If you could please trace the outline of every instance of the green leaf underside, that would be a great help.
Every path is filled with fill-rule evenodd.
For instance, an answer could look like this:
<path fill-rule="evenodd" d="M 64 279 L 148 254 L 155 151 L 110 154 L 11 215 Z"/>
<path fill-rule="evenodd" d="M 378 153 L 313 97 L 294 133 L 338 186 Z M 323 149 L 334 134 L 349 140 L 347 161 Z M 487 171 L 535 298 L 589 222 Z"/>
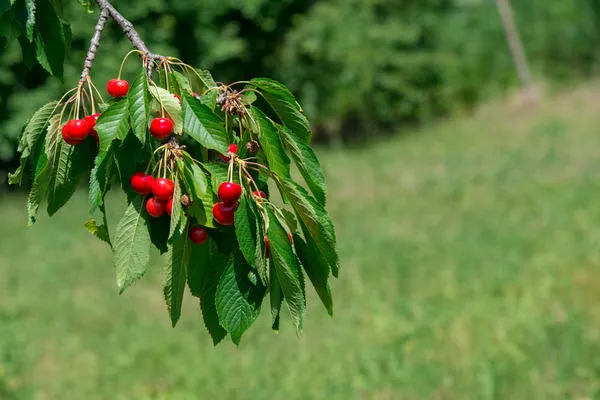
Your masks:
<path fill-rule="evenodd" d="M 230 256 L 226 268 L 221 277 L 217 287 L 216 298 L 216 307 L 220 323 L 227 331 L 231 335 L 232 341 L 238 345 L 243 334 L 254 322 L 257 318 L 260 312 L 260 308 L 265 291 L 263 287 L 256 285 L 249 279 L 250 267 L 245 260 L 240 252 L 236 252 L 233 256 Z"/>
<path fill-rule="evenodd" d="M 217 287 L 226 268 L 229 259 L 223 253 L 219 252 L 217 247 L 213 240 L 209 238 L 205 243 L 201 245 L 193 246 L 191 258 L 188 270 L 188 286 L 192 295 L 200 298 L 200 305 L 205 326 L 212 338 L 215 345 L 219 343 L 227 335 L 227 331 L 220 325 L 215 302 L 216 298 Z"/>
<path fill-rule="evenodd" d="M 134 198 L 129 204 L 124 215 L 117 225 L 115 238 L 113 246 L 116 272 L 117 285 L 121 293 L 144 275 L 147 269 L 150 258 L 150 239 L 148 227 L 147 217 L 143 206 L 144 202 L 144 198 L 140 196 Z"/>
<path fill-rule="evenodd" d="M 272 329 L 278 332 L 280 323 L 280 313 L 283 302 L 284 297 L 278 277 L 273 263 L 269 263 L 270 289 L 270 302 L 272 321 Z"/>
<path fill-rule="evenodd" d="M 182 190 L 181 188 L 180 181 L 176 175 L 174 178 L 175 187 L 174 185 L 173 202 L 171 215 L 170 220 L 169 239 L 169 243 L 172 243 L 182 237 L 185 237 L 185 231 L 187 223 L 187 218 L 182 208 L 181 201 Z"/>
<path fill-rule="evenodd" d="M 36 18 L 35 12 L 36 8 L 35 4 L 35 0 L 25 0 L 25 4 L 27 12 L 26 28 L 25 30 L 27 39 L 31 42 L 33 39 L 33 35 L 35 24 L 35 16 Z"/>
<path fill-rule="evenodd" d="M 326 200 L 326 188 L 325 181 L 319 161 L 311 147 L 305 143 L 298 140 L 297 136 L 293 135 L 287 128 L 283 127 L 280 131 L 282 139 L 286 147 L 315 198 L 321 205 L 325 206 Z"/>
<path fill-rule="evenodd" d="M 214 227 L 212 216 L 213 197 L 211 185 L 206 174 L 189 156 L 182 160 L 178 160 L 178 166 L 180 178 L 183 182 L 183 188 L 188 195 L 192 198 L 193 203 L 188 209 L 189 214 L 196 218 L 198 224 L 208 227 Z"/>
<path fill-rule="evenodd" d="M 95 219 L 92 218 L 84 224 L 84 227 L 92 234 L 99 239 L 103 241 L 112 246 L 110 240 L 109 232 L 105 224 L 98 225 Z"/>
<path fill-rule="evenodd" d="M 106 152 L 99 152 L 94 161 L 94 166 L 90 174 L 89 193 L 88 200 L 89 198 L 90 214 L 91 214 L 101 205 L 103 205 L 104 197 L 109 188 L 112 174 L 112 169 L 114 165 L 114 159 L 112 147 Z"/>
<path fill-rule="evenodd" d="M 322 256 L 328 263 L 334 276 L 338 277 L 339 264 L 339 260 L 336 249 L 336 242 L 334 226 L 329 216 L 323 207 L 307 193 L 305 189 L 291 180 L 278 178 L 277 182 L 282 192 L 289 200 L 295 212 L 299 219 L 300 224 L 306 236 L 310 236 L 317 247 Z"/>
<path fill-rule="evenodd" d="M 207 106 L 210 110 L 214 110 L 216 106 L 216 100 L 218 96 L 219 91 L 215 89 L 217 86 L 212 76 L 208 70 L 199 69 L 197 71 L 202 87 L 202 95 L 200 99 L 201 103 Z"/>
<path fill-rule="evenodd" d="M 293 237 L 295 249 L 305 271 L 327 311 L 329 315 L 333 316 L 333 302 L 330 288 L 328 280 L 329 278 L 329 266 L 320 253 L 318 249 L 310 237 L 308 239 L 311 243 L 310 247 L 299 235 L 295 234 Z"/>
<path fill-rule="evenodd" d="M 181 314 L 181 310 L 187 277 L 187 272 L 193 246 L 192 242 L 187 238 L 187 229 L 183 235 L 179 236 L 170 247 L 167 255 L 168 263 L 166 269 L 164 289 L 163 290 L 173 328 L 177 323 Z"/>
<path fill-rule="evenodd" d="M 147 88 L 156 101 L 154 109 L 160 113 L 162 107 L 167 115 L 174 123 L 174 133 L 181 135 L 184 129 L 182 115 L 182 108 L 178 100 L 174 96 L 174 95 L 165 89 L 151 85 Z"/>
<path fill-rule="evenodd" d="M 260 142 L 268 162 L 269 169 L 278 176 L 289 178 L 290 176 L 290 160 L 284 149 L 279 132 L 273 123 L 256 107 L 251 107 L 251 114 L 258 126 Z"/>
<path fill-rule="evenodd" d="M 235 231 L 240 249 L 247 262 L 256 269 L 264 285 L 268 281 L 267 274 L 267 269 L 264 246 L 264 241 L 262 238 L 263 232 L 260 223 L 258 211 L 251 195 L 245 194 L 240 198 L 238 207 L 235 213 Z"/>
<path fill-rule="evenodd" d="M 212 149 L 224 154 L 228 151 L 229 139 L 223 122 L 217 115 L 213 113 L 209 107 L 203 104 L 193 96 L 187 94 L 183 94 L 183 108 L 184 128 L 186 133 L 192 138 L 206 148 Z"/>
<path fill-rule="evenodd" d="M 267 102 L 275 112 L 284 125 L 291 129 L 292 133 L 297 136 L 298 140 L 306 144 L 310 143 L 311 135 L 312 135 L 309 122 L 302 112 L 302 109 L 291 92 L 282 84 L 273 80 L 265 78 L 255 78 L 250 81 L 251 85 L 258 89 Z"/>
<path fill-rule="evenodd" d="M 291 316 L 297 331 L 302 329 L 306 306 L 305 294 L 301 280 L 300 264 L 298 259 L 294 253 L 285 229 L 271 210 L 267 209 L 269 220 L 269 226 L 267 233 L 270 245 L 270 262 L 273 266 Z"/>
<path fill-rule="evenodd" d="M 100 140 L 100 152 L 107 152 L 114 139 L 124 140 L 129 130 L 129 113 L 128 102 L 126 98 L 122 98 L 115 101 L 104 111 L 98 119 L 95 128 Z"/>
<path fill-rule="evenodd" d="M 145 70 L 141 69 L 133 82 L 127 96 L 129 112 L 131 120 L 131 126 L 134 133 L 142 145 L 145 144 L 147 134 L 149 117 L 150 115 L 150 98 L 148 90 L 148 84 Z"/>

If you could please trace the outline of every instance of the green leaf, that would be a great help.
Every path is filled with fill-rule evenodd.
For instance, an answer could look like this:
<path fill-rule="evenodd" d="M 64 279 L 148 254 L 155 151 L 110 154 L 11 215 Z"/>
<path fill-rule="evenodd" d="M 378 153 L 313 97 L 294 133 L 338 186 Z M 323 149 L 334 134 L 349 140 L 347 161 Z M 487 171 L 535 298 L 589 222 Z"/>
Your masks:
<path fill-rule="evenodd" d="M 258 126 L 260 143 L 268 162 L 269 169 L 278 176 L 289 178 L 290 176 L 290 160 L 286 153 L 281 140 L 279 132 L 272 122 L 256 107 L 251 107 L 251 115 Z"/>
<path fill-rule="evenodd" d="M 42 151 L 35 168 L 34 175 L 34 180 L 27 201 L 28 221 L 28 225 L 32 225 L 36 222 L 37 214 L 40 205 L 47 195 L 47 190 L 50 179 L 50 170 L 48 166 L 48 160 L 44 151 Z"/>
<path fill-rule="evenodd" d="M 202 94 L 200 99 L 201 103 L 207 106 L 210 110 L 214 110 L 216 106 L 216 100 L 220 91 L 216 90 L 217 86 L 212 76 L 208 70 L 199 69 L 197 71 L 202 87 Z"/>
<path fill-rule="evenodd" d="M 204 163 L 203 168 L 207 170 L 210 174 L 210 180 L 212 188 L 215 194 L 217 194 L 218 188 L 221 183 L 228 181 L 228 165 L 221 163 L 211 162 L 213 163 Z M 234 173 L 234 181 L 238 181 L 236 177 Z"/>
<path fill-rule="evenodd" d="M 149 225 L 150 237 L 152 244 L 159 250 L 160 254 L 167 253 L 169 248 L 168 244 L 170 225 L 170 220 L 167 215 L 164 215 L 160 218 L 149 218 L 148 225 Z"/>
<path fill-rule="evenodd" d="M 112 247 L 108 230 L 107 226 L 104 224 L 98 225 L 95 219 L 92 218 L 84 224 L 84 227 L 92 234 L 99 239 L 107 243 Z"/>
<path fill-rule="evenodd" d="M 188 236 L 185 236 L 185 231 L 187 223 L 187 218 L 182 208 L 181 202 L 181 198 L 182 192 L 179 178 L 175 176 L 174 180 L 173 205 L 170 220 L 169 239 L 169 243 L 176 241 L 184 235 L 186 240 Z"/>
<path fill-rule="evenodd" d="M 297 136 L 297 140 L 307 144 L 310 143 L 312 133 L 307 119 L 304 115 L 300 106 L 291 92 L 282 84 L 273 80 L 265 78 L 255 78 L 250 81 L 250 84 L 258 89 L 267 102 L 275 112 L 284 125 L 291 129 L 294 135 Z"/>
<path fill-rule="evenodd" d="M 36 19 L 35 13 L 36 9 L 35 0 L 26 0 L 25 3 L 27 14 L 26 28 L 25 30 L 27 39 L 31 42 L 33 40 L 33 36 Z"/>
<path fill-rule="evenodd" d="M 50 73 L 58 77 L 62 77 L 64 60 L 66 55 L 66 41 L 64 29 L 53 8 L 47 1 L 36 1 L 37 7 L 35 11 L 37 15 L 43 16 L 43 18 L 37 18 L 33 35 L 36 46 L 36 56 L 41 65 Z"/>
<path fill-rule="evenodd" d="M 190 83 L 187 77 L 181 73 L 177 71 L 172 71 L 171 75 L 177 84 L 179 88 L 180 92 L 180 94 L 185 93 L 187 93 L 191 94 L 192 90 Z"/>
<path fill-rule="evenodd" d="M 183 108 L 184 126 L 185 132 L 204 147 L 218 151 L 222 154 L 226 154 L 228 150 L 229 140 L 222 120 L 205 105 L 192 96 L 184 93 L 183 96 Z"/>
<path fill-rule="evenodd" d="M 158 104 L 155 108 L 159 110 L 162 107 L 174 124 L 174 133 L 181 134 L 184 128 L 182 116 L 182 107 L 172 93 L 162 88 L 152 85 L 147 88 Z"/>
<path fill-rule="evenodd" d="M 193 160 L 187 153 L 184 153 L 184 160 L 178 159 L 178 167 L 185 192 L 189 195 L 193 203 L 187 210 L 189 214 L 196 218 L 197 222 L 201 225 L 214 228 L 214 224 L 212 216 L 213 196 L 211 185 L 206 174 Z"/>
<path fill-rule="evenodd" d="M 113 142 L 114 159 L 118 172 L 123 190 L 130 195 L 134 193 L 130 185 L 130 180 L 134 173 L 138 171 L 143 171 L 147 168 L 149 155 L 149 149 L 141 144 L 135 135 L 127 135 L 123 143 L 119 147 Z"/>
<path fill-rule="evenodd" d="M 187 236 L 187 230 L 175 240 L 170 248 L 167 256 L 168 262 L 166 269 L 166 274 L 164 287 L 163 291 L 173 327 L 176 325 L 180 317 L 183 298 L 187 277 L 187 272 L 192 250 L 192 243 Z"/>
<path fill-rule="evenodd" d="M 238 207 L 235 213 L 235 231 L 240 249 L 245 258 L 250 265 L 256 268 L 263 283 L 266 284 L 268 280 L 267 275 L 267 268 L 265 255 L 264 242 L 262 238 L 264 234 L 259 219 L 259 214 L 253 199 L 251 195 L 245 194 L 240 198 Z"/>
<path fill-rule="evenodd" d="M 318 248 L 322 256 L 328 263 L 334 276 L 338 276 L 339 262 L 339 258 L 336 249 L 336 240 L 334 227 L 331 219 L 321 204 L 320 204 L 307 193 L 306 190 L 296 183 L 288 179 L 278 178 L 276 181 L 282 193 L 290 202 L 295 212 L 298 217 L 302 228 L 306 236 L 310 236 Z"/>
<path fill-rule="evenodd" d="M 150 98 L 148 90 L 148 84 L 145 69 L 141 69 L 138 73 L 134 81 L 131 86 L 127 96 L 132 129 L 135 135 L 143 146 L 145 143 L 147 134 L 149 117 L 150 117 Z"/>
<path fill-rule="evenodd" d="M 252 271 L 240 252 L 237 252 L 229 258 L 227 267 L 220 279 L 217 289 L 216 296 L 216 307 L 220 323 L 227 331 L 235 344 L 239 344 L 241 338 L 243 334 L 254 322 L 257 318 L 260 312 L 260 308 L 265 292 L 264 287 L 255 284 L 250 280 L 249 275 Z"/>
<path fill-rule="evenodd" d="M 298 331 L 302 329 L 306 306 L 305 294 L 303 287 L 299 261 L 294 253 L 285 229 L 271 210 L 267 209 L 269 220 L 269 226 L 267 231 L 270 247 L 270 262 L 273 266 L 291 316 L 294 323 Z"/>
<path fill-rule="evenodd" d="M 294 235 L 293 238 L 296 251 L 304 269 L 321 300 L 330 315 L 333 316 L 333 302 L 330 288 L 328 280 L 329 278 L 329 266 L 326 260 L 324 260 L 315 244 L 309 236 L 310 247 L 299 235 Z"/>
<path fill-rule="evenodd" d="M 325 206 L 326 200 L 326 188 L 324 176 L 318 159 L 310 146 L 301 141 L 286 128 L 282 127 L 280 131 L 285 145 L 315 198 L 321 205 Z"/>
<path fill-rule="evenodd" d="M 129 115 L 128 102 L 126 98 L 122 98 L 114 101 L 100 116 L 97 121 L 95 128 L 98 134 L 100 142 L 100 152 L 107 152 L 113 140 L 117 138 L 123 141 L 129 131 Z"/>
<path fill-rule="evenodd" d="M 272 329 L 279 332 L 281 306 L 283 302 L 284 297 L 278 277 L 273 263 L 269 263 L 270 271 L 270 301 L 272 321 Z"/>
<path fill-rule="evenodd" d="M 150 258 L 150 236 L 148 228 L 148 223 L 144 208 L 144 198 L 140 196 L 134 198 L 129 204 L 124 215 L 119 222 L 116 229 L 115 240 L 113 245 L 117 284 L 120 293 L 122 293 L 132 284 L 143 276 L 146 272 Z"/>
<path fill-rule="evenodd" d="M 193 246 L 191 258 L 188 271 L 188 286 L 192 294 L 200 299 L 200 304 L 204 322 L 206 327 L 212 338 L 215 345 L 219 343 L 226 335 L 227 331 L 220 325 L 215 302 L 216 298 L 217 287 L 222 276 L 227 266 L 228 259 L 223 253 L 219 252 L 217 246 L 210 237 L 204 244 Z"/>
<path fill-rule="evenodd" d="M 101 205 L 103 204 L 105 195 L 110 186 L 114 164 L 114 154 L 112 145 L 107 152 L 99 152 L 94 161 L 94 166 L 90 174 L 89 193 L 88 200 L 89 198 L 90 214 L 91 214 Z"/>

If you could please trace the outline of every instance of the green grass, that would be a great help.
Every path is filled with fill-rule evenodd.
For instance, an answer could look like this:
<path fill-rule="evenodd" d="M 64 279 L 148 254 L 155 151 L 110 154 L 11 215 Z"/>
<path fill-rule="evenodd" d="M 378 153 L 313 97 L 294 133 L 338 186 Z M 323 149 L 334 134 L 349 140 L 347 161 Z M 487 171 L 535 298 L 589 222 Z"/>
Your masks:
<path fill-rule="evenodd" d="M 279 335 L 271 333 L 266 311 L 237 348 L 228 341 L 214 348 L 202 325 L 197 302 L 187 296 L 180 325 L 172 330 L 161 296 L 160 267 L 121 297 L 116 294 L 110 250 L 81 228 L 86 215 L 85 193 L 80 194 L 53 219 L 43 218 L 32 228 L 25 227 L 23 194 L 1 197 L 0 254 L 0 399 L 517 399 L 600 398 L 600 147 L 598 85 L 552 98 L 532 113 L 499 106 L 484 109 L 472 118 L 446 122 L 417 133 L 393 138 L 364 148 L 321 154 L 329 185 L 329 207 L 337 226 L 342 264 L 341 278 L 333 283 L 336 316 L 331 320 L 311 291 L 305 331 L 297 337 L 287 318 Z"/>

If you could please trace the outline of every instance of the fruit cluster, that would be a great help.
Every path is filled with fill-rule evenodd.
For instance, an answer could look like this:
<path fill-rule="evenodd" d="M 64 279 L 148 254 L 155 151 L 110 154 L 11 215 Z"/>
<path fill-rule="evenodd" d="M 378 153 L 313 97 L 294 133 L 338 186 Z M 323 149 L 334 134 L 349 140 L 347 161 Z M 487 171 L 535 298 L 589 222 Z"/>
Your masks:
<path fill-rule="evenodd" d="M 62 136 L 65 142 L 71 145 L 79 145 L 89 136 L 93 137 L 97 144 L 99 142 L 99 138 L 95 129 L 96 121 L 100 117 L 100 113 L 94 113 L 96 114 L 89 115 L 82 119 L 78 119 L 68 120 L 66 124 L 62 128 Z"/>

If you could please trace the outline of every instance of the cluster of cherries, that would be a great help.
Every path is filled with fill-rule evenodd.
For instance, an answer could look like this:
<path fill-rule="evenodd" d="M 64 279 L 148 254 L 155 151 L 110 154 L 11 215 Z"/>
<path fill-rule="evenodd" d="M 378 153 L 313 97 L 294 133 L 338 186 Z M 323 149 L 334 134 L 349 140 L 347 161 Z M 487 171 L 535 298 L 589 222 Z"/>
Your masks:
<path fill-rule="evenodd" d="M 100 115 L 100 113 L 96 113 L 80 119 L 69 120 L 62 128 L 62 136 L 65 142 L 71 145 L 79 145 L 89 136 L 93 137 L 97 144 L 99 141 L 98 135 L 95 129 L 96 122 Z"/>

